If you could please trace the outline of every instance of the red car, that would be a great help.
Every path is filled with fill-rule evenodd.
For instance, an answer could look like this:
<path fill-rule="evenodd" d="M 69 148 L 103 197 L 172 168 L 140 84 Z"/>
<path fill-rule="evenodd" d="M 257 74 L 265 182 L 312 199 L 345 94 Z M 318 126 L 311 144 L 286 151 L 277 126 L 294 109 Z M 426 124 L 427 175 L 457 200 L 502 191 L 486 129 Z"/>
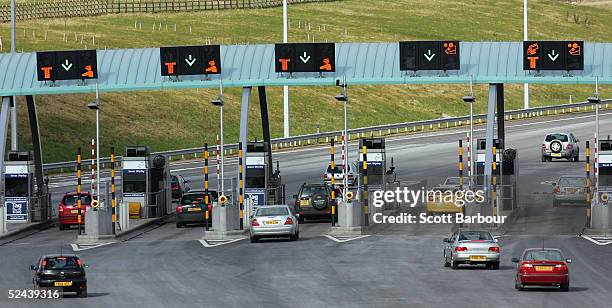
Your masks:
<path fill-rule="evenodd" d="M 511 261 L 517 263 L 517 268 L 515 282 L 515 288 L 520 291 L 524 290 L 526 286 L 559 286 L 562 291 L 569 291 L 570 279 L 568 264 L 572 262 L 570 258 L 565 258 L 559 249 L 545 248 L 531 248 L 525 250 L 521 258 L 513 258 Z"/>
<path fill-rule="evenodd" d="M 77 193 L 68 193 L 63 196 L 62 200 L 59 205 L 59 229 L 62 230 L 68 229 L 72 225 L 78 225 L 78 211 L 77 202 L 78 198 Z M 87 209 L 91 206 L 92 199 L 90 193 L 83 192 L 81 195 L 81 209 L 82 217 L 81 224 L 84 225 L 85 213 Z"/>

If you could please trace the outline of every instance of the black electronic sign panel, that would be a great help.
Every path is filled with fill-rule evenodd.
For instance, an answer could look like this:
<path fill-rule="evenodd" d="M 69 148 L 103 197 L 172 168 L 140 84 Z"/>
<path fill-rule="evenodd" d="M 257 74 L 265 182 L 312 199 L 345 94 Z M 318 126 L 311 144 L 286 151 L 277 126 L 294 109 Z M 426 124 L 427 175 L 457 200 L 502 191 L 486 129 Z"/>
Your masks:
<path fill-rule="evenodd" d="M 288 73 L 297 72 L 335 72 L 335 43 L 288 43 L 286 44 L 275 44 L 275 71 L 279 73 L 288 72 Z"/>
<path fill-rule="evenodd" d="M 41 52 L 37 52 L 37 73 L 38 81 L 74 80 L 94 79 L 98 78 L 97 65 L 97 55 L 95 50 L 78 50 L 74 51 L 63 51 Z"/>
<path fill-rule="evenodd" d="M 584 46 L 584 42 L 580 41 L 526 41 L 523 45 L 523 70 L 564 70 L 568 71 L 573 70 L 584 70 L 584 56 L 583 52 Z"/>
<path fill-rule="evenodd" d="M 460 69 L 460 56 L 459 41 L 407 41 L 399 43 L 400 50 L 400 54 L 399 58 L 401 71 L 436 70 L 456 70 Z"/>
<path fill-rule="evenodd" d="M 220 74 L 221 72 L 220 45 L 205 45 L 203 46 L 190 46 L 168 47 L 160 47 L 160 54 L 161 76 L 197 75 Z"/>

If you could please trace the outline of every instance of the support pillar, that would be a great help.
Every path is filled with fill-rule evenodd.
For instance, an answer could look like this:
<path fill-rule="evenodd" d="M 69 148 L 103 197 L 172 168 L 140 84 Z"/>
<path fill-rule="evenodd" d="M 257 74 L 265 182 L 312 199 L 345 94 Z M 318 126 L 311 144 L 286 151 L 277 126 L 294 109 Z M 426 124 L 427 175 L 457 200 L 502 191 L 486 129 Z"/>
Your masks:
<path fill-rule="evenodd" d="M 486 131 L 486 143 L 484 183 L 484 188 L 489 201 L 487 208 L 482 210 L 482 215 L 490 215 L 492 212 L 492 205 L 493 203 L 491 191 L 492 177 L 493 149 L 494 130 L 495 118 L 495 111 L 498 97 L 497 96 L 498 84 L 490 84 L 489 87 L 488 101 Z"/>
<path fill-rule="evenodd" d="M 266 145 L 267 149 L 268 163 L 269 161 L 268 168 L 268 174 L 272 175 L 273 173 L 271 137 L 269 123 L 268 108 L 267 103 L 267 99 L 265 86 L 258 86 L 258 90 L 259 98 L 262 127 L 263 139 Z M 243 144 L 246 145 L 246 143 Z"/>
<path fill-rule="evenodd" d="M 2 209 L 0 212 L 2 215 L 0 218 L 0 235 L 7 232 L 6 226 L 5 215 L 6 208 L 5 207 L 5 190 L 4 183 L 5 185 L 4 162 L 4 154 L 6 151 L 6 145 L 8 129 L 9 116 L 11 100 L 11 97 L 2 97 L 2 105 L 0 111 L 0 153 L 3 153 L 0 157 L 0 181 L 2 189 L 0 193 L 0 208 Z"/>
<path fill-rule="evenodd" d="M 27 104 L 29 121 L 31 130 L 34 157 L 35 173 L 35 179 L 37 187 L 36 195 L 40 201 L 40 213 L 41 221 L 45 221 L 49 219 L 48 207 L 47 188 L 45 184 L 43 171 L 42 150 L 39 131 L 36 107 L 35 101 L 33 95 L 27 95 L 26 100 Z"/>

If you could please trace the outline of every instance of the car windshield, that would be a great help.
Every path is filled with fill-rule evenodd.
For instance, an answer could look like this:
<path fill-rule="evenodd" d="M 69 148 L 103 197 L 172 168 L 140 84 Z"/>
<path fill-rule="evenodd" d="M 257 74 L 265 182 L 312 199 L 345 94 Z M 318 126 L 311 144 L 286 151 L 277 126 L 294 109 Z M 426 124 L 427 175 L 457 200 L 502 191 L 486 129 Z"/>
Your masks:
<path fill-rule="evenodd" d="M 523 258 L 523 260 L 532 261 L 563 261 L 563 258 L 560 252 L 555 250 L 531 250 L 526 252 Z"/>
<path fill-rule="evenodd" d="M 343 165 L 341 164 L 336 164 L 334 167 L 334 172 L 335 174 L 339 174 L 343 173 Z M 328 165 L 327 171 L 325 172 L 330 173 L 332 172 L 331 165 Z M 349 173 L 351 170 L 349 165 L 348 170 Z"/>
<path fill-rule="evenodd" d="M 204 198 L 205 194 L 203 193 L 189 193 L 191 194 L 187 194 L 182 197 L 180 202 L 182 205 L 197 204 L 203 204 L 204 202 Z M 215 191 L 209 191 L 209 197 L 213 199 L 208 202 L 213 202 L 217 201 L 217 192 Z"/>
<path fill-rule="evenodd" d="M 62 203 L 65 205 L 69 206 L 76 205 L 77 203 L 78 198 L 77 195 L 66 195 L 68 196 L 64 196 Z M 82 196 L 81 194 L 81 204 L 87 204 L 85 205 L 91 204 L 91 197 L 92 196 L 83 194 Z"/>
<path fill-rule="evenodd" d="M 326 195 L 326 191 L 323 186 L 319 185 L 315 186 L 304 186 L 300 195 L 300 198 L 305 197 L 315 197 L 315 195 L 321 196 L 325 196 Z"/>
<path fill-rule="evenodd" d="M 559 183 L 558 184 L 559 186 L 570 187 L 584 187 L 585 185 L 585 178 L 581 177 L 563 177 L 559 179 Z"/>
<path fill-rule="evenodd" d="M 459 183 L 459 178 L 447 178 L 445 182 L 446 185 L 458 185 Z"/>
<path fill-rule="evenodd" d="M 42 266 L 44 270 L 67 269 L 79 269 L 78 261 L 78 257 L 66 257 L 60 256 L 58 257 L 48 257 L 44 259 Z"/>
<path fill-rule="evenodd" d="M 490 233 L 485 231 L 462 231 L 459 236 L 459 241 L 492 241 L 493 239 Z"/>
<path fill-rule="evenodd" d="M 285 207 L 269 207 L 267 208 L 265 207 L 264 207 L 257 209 L 256 216 L 260 217 L 265 216 L 287 216 L 288 214 L 288 209 Z"/>
<path fill-rule="evenodd" d="M 562 142 L 567 142 L 568 140 L 568 136 L 564 134 L 551 134 L 547 135 L 545 140 L 546 142 L 550 142 L 554 140 L 558 140 Z"/>

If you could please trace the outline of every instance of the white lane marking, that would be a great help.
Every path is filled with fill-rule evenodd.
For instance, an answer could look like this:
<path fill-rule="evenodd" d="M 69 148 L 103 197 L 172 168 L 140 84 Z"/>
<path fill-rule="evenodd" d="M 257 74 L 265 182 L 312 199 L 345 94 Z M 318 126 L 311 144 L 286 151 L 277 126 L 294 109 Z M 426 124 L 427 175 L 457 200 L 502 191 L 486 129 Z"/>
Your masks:
<path fill-rule="evenodd" d="M 339 243 L 343 243 L 359 239 L 368 237 L 371 235 L 350 235 L 344 236 L 338 235 L 334 236 L 326 234 L 324 236 L 331 240 L 336 242 Z"/>
<path fill-rule="evenodd" d="M 597 245 L 602 246 L 612 244 L 612 237 L 603 237 L 593 236 L 593 237 L 585 235 L 579 236 Z"/>
<path fill-rule="evenodd" d="M 74 252 L 81 251 L 96 248 L 107 245 L 112 244 L 117 242 L 105 242 L 107 243 L 103 243 L 85 244 L 78 244 L 72 243 L 71 246 Z"/>
<path fill-rule="evenodd" d="M 236 242 L 245 239 L 244 237 L 240 237 L 242 238 L 229 239 L 217 240 L 207 239 L 209 240 L 204 239 L 198 240 L 204 247 L 209 248 L 215 247 L 217 246 L 224 245 Z"/>

